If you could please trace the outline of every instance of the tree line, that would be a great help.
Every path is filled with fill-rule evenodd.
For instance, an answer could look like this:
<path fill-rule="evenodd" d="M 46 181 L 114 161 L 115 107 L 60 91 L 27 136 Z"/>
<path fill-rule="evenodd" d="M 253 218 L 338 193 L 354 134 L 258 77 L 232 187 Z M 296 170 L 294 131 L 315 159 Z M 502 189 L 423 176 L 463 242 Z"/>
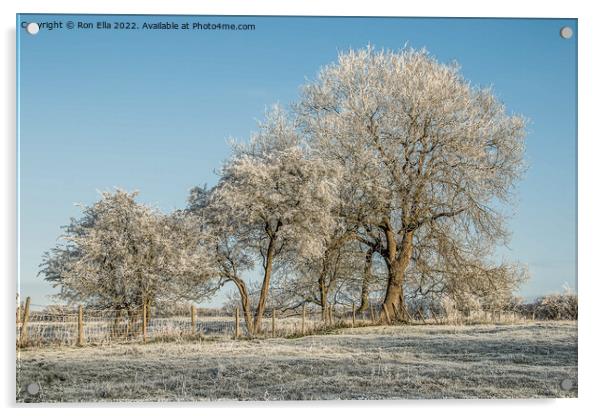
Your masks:
<path fill-rule="evenodd" d="M 316 78 L 302 87 L 299 98 L 287 110 L 274 105 L 247 142 L 232 142 L 232 153 L 219 172 L 219 179 L 214 187 L 200 186 L 191 189 L 185 209 L 166 214 L 135 201 L 136 194 L 120 190 L 102 193 L 99 201 L 83 209 L 83 215 L 66 226 L 60 243 L 44 255 L 40 273 L 60 291 L 60 297 L 105 308 L 128 309 L 169 300 L 201 301 L 228 283 L 234 285 L 249 333 L 259 327 L 268 302 L 285 309 L 313 303 L 325 311 L 331 303 L 355 303 L 363 311 L 374 298 L 380 301 L 384 317 L 392 317 L 409 301 L 445 296 L 460 306 L 473 302 L 489 305 L 505 303 L 528 273 L 523 265 L 494 261 L 495 249 L 510 238 L 505 222 L 513 201 L 513 190 L 524 171 L 525 118 L 509 113 L 489 88 L 476 87 L 462 77 L 458 64 L 442 64 L 425 50 L 378 51 L 371 47 L 339 54 L 337 61 L 321 68 Z M 251 270 L 260 271 L 259 284 L 248 282 Z"/>

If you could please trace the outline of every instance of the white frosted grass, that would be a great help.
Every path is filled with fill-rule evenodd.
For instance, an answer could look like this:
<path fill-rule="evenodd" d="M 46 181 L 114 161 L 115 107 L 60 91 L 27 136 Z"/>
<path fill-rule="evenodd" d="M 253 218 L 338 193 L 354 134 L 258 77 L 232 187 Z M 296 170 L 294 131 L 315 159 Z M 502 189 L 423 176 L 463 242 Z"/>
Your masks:
<path fill-rule="evenodd" d="M 540 322 L 509 325 L 368 327 L 338 330 L 333 335 L 317 335 L 291 339 L 279 338 L 245 341 L 182 342 L 110 345 L 98 347 L 52 347 L 21 350 L 19 354 L 17 385 L 24 390 L 31 381 L 40 383 L 41 393 L 34 397 L 21 392 L 18 401 L 139 401 L 262 400 L 373 399 L 428 398 L 506 398 L 577 397 L 577 326 L 574 322 Z M 569 391 L 561 390 L 561 382 L 566 379 L 572 380 L 574 387 Z"/>

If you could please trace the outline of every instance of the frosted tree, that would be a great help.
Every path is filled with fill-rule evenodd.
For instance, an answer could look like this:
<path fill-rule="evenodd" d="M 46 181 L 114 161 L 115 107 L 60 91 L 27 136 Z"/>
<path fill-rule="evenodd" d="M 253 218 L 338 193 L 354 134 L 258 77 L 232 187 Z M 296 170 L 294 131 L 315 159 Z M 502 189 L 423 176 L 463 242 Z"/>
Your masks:
<path fill-rule="evenodd" d="M 331 212 L 326 214 L 333 218 L 334 224 L 324 236 L 324 242 L 322 252 L 318 255 L 314 254 L 308 257 L 298 255 L 291 257 L 278 279 L 278 297 L 287 300 L 292 305 L 306 303 L 312 303 L 321 307 L 323 319 L 327 319 L 328 307 L 339 300 L 335 298 L 342 287 L 353 280 L 362 279 L 365 255 L 354 236 L 356 231 L 352 223 L 348 222 L 346 216 L 349 212 L 349 202 L 344 191 L 347 186 L 339 184 L 336 191 L 338 196 Z M 347 299 L 349 304 L 354 301 Z"/>
<path fill-rule="evenodd" d="M 167 217 L 151 207 L 135 202 L 136 192 L 129 193 L 121 189 L 114 192 L 103 192 L 99 201 L 87 207 L 82 207 L 83 212 L 81 218 L 72 218 L 70 224 L 64 228 L 64 232 L 58 245 L 45 254 L 40 273 L 60 291 L 60 297 L 69 301 L 82 302 L 94 307 L 130 311 L 162 300 L 187 298 L 201 296 L 207 287 L 211 272 L 206 263 L 206 255 L 199 246 L 200 238 L 195 220 L 178 213 Z"/>
<path fill-rule="evenodd" d="M 176 300 L 200 301 L 213 295 L 215 291 L 216 264 L 212 249 L 206 245 L 208 238 L 207 234 L 199 224 L 198 217 L 192 215 L 186 210 L 178 210 L 168 215 L 164 216 L 161 225 L 166 244 L 163 254 L 163 262 L 161 272 L 167 277 L 166 296 Z"/>
<path fill-rule="evenodd" d="M 391 317 L 401 305 L 406 272 L 412 261 L 415 239 L 422 228 L 437 223 L 453 223 L 458 231 L 458 239 L 475 234 L 495 242 L 505 237 L 503 214 L 498 207 L 511 200 L 513 185 L 523 171 L 523 145 L 525 121 L 521 116 L 509 115 L 490 90 L 473 86 L 460 75 L 458 66 L 441 64 L 425 51 L 406 49 L 399 52 L 379 51 L 369 48 L 341 54 L 337 62 L 323 68 L 315 81 L 304 87 L 301 100 L 296 109 L 305 131 L 312 139 L 311 144 L 320 154 L 343 169 L 345 182 L 354 184 L 361 195 L 365 215 L 358 219 L 358 238 L 382 257 L 387 265 L 388 279 L 383 306 Z"/>
<path fill-rule="evenodd" d="M 341 297 L 336 295 L 341 294 L 341 288 L 361 275 L 361 271 L 363 256 L 349 234 L 344 233 L 343 229 L 335 228 L 332 233 L 326 237 L 322 253 L 308 258 L 301 256 L 293 256 L 285 263 L 276 276 L 276 285 L 274 293 L 278 298 L 281 305 L 285 308 L 294 309 L 305 303 L 318 305 L 322 311 L 322 318 L 327 319 L 328 307 L 341 301 Z M 353 301 L 346 296 L 346 302 L 349 306 Z"/>
<path fill-rule="evenodd" d="M 243 275 L 254 267 L 253 257 L 249 249 L 248 235 L 239 232 L 238 219 L 229 216 L 227 211 L 214 200 L 214 195 L 216 188 L 208 188 L 206 185 L 202 187 L 195 187 L 189 192 L 187 212 L 197 217 L 200 231 L 203 236 L 202 244 L 208 251 L 208 259 L 213 263 L 214 276 L 217 280 L 215 287 L 219 289 L 229 282 L 233 282 L 239 293 L 239 298 L 247 330 L 250 335 L 254 335 L 253 307 L 250 291 Z"/>
<path fill-rule="evenodd" d="M 214 224 L 222 225 L 225 234 L 218 237 L 222 243 L 234 243 L 239 251 L 244 246 L 244 254 L 260 261 L 262 276 L 260 293 L 251 331 L 260 331 L 273 272 L 280 262 L 292 255 L 300 255 L 306 257 L 318 256 L 323 252 L 324 238 L 334 224 L 329 213 L 335 200 L 336 172 L 320 159 L 310 158 L 294 124 L 278 106 L 266 115 L 266 120 L 259 125 L 259 129 L 246 144 L 235 144 L 232 157 L 223 166 L 219 183 L 211 194 L 210 208 Z M 248 292 L 246 284 L 238 277 L 233 280 L 239 289 L 244 313 L 248 313 Z"/>

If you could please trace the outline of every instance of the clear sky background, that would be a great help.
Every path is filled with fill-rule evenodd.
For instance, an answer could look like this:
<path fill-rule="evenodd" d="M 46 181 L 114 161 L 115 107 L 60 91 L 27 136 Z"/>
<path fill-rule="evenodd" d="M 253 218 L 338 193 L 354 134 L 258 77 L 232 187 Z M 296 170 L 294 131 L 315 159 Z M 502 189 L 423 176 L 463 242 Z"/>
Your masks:
<path fill-rule="evenodd" d="M 576 289 L 576 87 L 577 21 L 569 20 L 265 17 L 110 16 L 22 15 L 17 19 L 18 57 L 20 221 L 20 292 L 38 304 L 48 304 L 56 291 L 37 276 L 43 252 L 55 246 L 63 225 L 80 212 L 75 203 L 90 204 L 98 198 L 97 190 L 120 188 L 140 191 L 139 200 L 167 211 L 184 207 L 190 187 L 218 181 L 215 172 L 229 155 L 228 138 L 246 139 L 267 107 L 277 101 L 286 106 L 297 98 L 300 85 L 315 76 L 320 67 L 335 60 L 338 52 L 371 44 L 378 48 L 425 47 L 442 62 L 459 61 L 463 75 L 475 85 L 491 86 L 510 111 L 530 118 L 525 150 L 529 169 L 519 186 L 515 214 L 509 224 L 513 237 L 508 247 L 500 249 L 500 258 L 527 263 L 533 278 L 521 288 L 520 294 L 528 298 L 562 290 L 563 283 Z M 20 28 L 20 21 L 51 22 L 84 22 L 204 22 L 257 25 L 254 31 L 181 31 L 43 29 L 33 37 Z M 558 36 L 561 26 L 571 26 L 575 35 L 567 40 Z M 221 304 L 224 296 L 217 296 L 210 304 Z"/>

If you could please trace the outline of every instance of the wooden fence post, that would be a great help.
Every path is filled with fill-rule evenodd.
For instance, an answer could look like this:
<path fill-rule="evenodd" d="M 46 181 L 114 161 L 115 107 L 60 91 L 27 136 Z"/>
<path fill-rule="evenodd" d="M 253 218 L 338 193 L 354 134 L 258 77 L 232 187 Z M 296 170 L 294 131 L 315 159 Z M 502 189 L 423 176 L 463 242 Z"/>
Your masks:
<path fill-rule="evenodd" d="M 333 306 L 331 305 L 329 305 L 328 310 L 328 317 L 329 325 L 332 325 Z"/>
<path fill-rule="evenodd" d="M 305 333 L 305 325 L 306 311 L 305 302 L 302 306 L 302 315 L 301 330 L 301 334 L 304 335 Z"/>
<path fill-rule="evenodd" d="M 142 332 L 143 338 L 143 342 L 147 343 L 147 322 L 147 304 L 146 300 L 144 300 L 143 305 L 143 328 Z"/>
<path fill-rule="evenodd" d="M 234 338 L 237 339 L 238 339 L 240 334 L 239 324 L 239 309 L 237 306 L 235 309 L 235 331 Z"/>
<path fill-rule="evenodd" d="M 371 303 L 370 307 L 370 311 L 372 324 L 376 323 L 375 322 L 375 314 L 374 307 Z"/>
<path fill-rule="evenodd" d="M 30 297 L 27 297 L 26 300 L 23 316 L 20 335 L 19 344 L 21 346 L 25 345 L 25 344 L 27 340 L 27 325 L 29 321 L 30 307 Z"/>
<path fill-rule="evenodd" d="M 196 333 L 196 309 L 194 305 L 191 305 L 190 311 L 191 315 L 191 331 L 192 335 L 195 335 Z"/>
<path fill-rule="evenodd" d="M 151 315 L 150 300 L 147 300 L 146 305 L 147 305 L 146 308 L 147 326 L 147 328 L 150 323 L 151 317 Z"/>
<path fill-rule="evenodd" d="M 352 306 L 352 328 L 355 327 L 356 319 L 356 313 L 355 304 L 353 301 Z"/>
<path fill-rule="evenodd" d="M 245 315 L 245 324 L 247 328 L 247 334 L 251 336 L 255 336 L 256 332 L 256 329 L 254 325 L 252 312 L 251 311 L 243 312 Z M 248 327 L 249 324 L 251 324 L 251 328 Z"/>
<path fill-rule="evenodd" d="M 272 311 L 272 337 L 275 337 L 275 308 L 273 308 Z"/>
<path fill-rule="evenodd" d="M 77 346 L 83 346 L 84 342 L 84 323 L 83 306 L 79 304 L 78 313 L 78 329 Z"/>

